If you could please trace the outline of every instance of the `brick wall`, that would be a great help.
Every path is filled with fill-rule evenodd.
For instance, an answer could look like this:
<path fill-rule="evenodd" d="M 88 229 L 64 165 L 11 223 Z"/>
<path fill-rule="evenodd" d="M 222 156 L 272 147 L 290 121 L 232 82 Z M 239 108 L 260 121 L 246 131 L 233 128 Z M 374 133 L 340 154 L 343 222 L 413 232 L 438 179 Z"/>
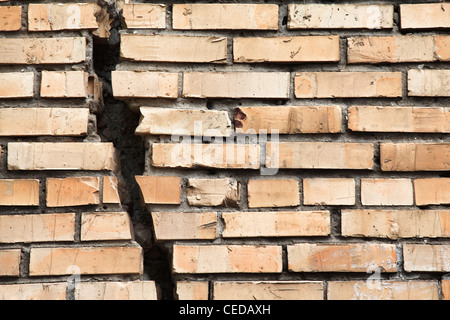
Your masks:
<path fill-rule="evenodd" d="M 450 138 L 450 70 L 450 4 L 431 1 L 411 5 L 408 1 L 353 1 L 344 4 L 321 1 L 288 2 L 283 1 L 198 4 L 180 1 L 95 3 L 27 3 L 19 1 L 0 5 L 0 135 L 1 153 L 0 192 L 0 297 L 27 299 L 158 299 L 157 280 L 144 273 L 143 246 L 136 241 L 128 207 L 121 202 L 131 194 L 124 181 L 122 165 L 113 142 L 102 139 L 96 121 L 109 105 L 102 100 L 102 88 L 112 90 L 112 95 L 142 117 L 134 133 L 142 138 L 146 165 L 132 180 L 140 189 L 139 205 L 145 207 L 153 244 L 168 252 L 175 300 L 237 299 L 449 299 L 450 257 Z M 120 61 L 107 79 L 98 80 L 92 58 L 97 44 L 114 41 L 120 46 Z"/>

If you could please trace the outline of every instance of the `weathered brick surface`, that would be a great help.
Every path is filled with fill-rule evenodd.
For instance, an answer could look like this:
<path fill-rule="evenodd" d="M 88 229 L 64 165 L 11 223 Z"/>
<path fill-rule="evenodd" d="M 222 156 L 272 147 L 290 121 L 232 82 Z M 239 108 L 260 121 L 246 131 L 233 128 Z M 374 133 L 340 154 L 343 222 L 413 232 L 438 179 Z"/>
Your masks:
<path fill-rule="evenodd" d="M 0 31 L 17 31 L 21 29 L 22 23 L 21 25 L 22 6 L 4 6 L 0 7 Z"/>
<path fill-rule="evenodd" d="M 176 294 L 177 300 L 193 300 L 197 301 L 204 300 L 208 300 L 209 294 L 209 283 L 205 281 L 178 281 L 176 284 Z"/>
<path fill-rule="evenodd" d="M 447 3 L 422 3 L 418 4 L 400 4 L 400 9 L 401 29 L 429 29 L 450 28 L 450 13 L 449 15 L 450 5 Z"/>
<path fill-rule="evenodd" d="M 323 178 L 319 178 L 315 179 L 303 179 L 303 205 L 354 205 L 356 201 L 356 187 L 354 179 L 338 178 L 331 179 Z"/>
<path fill-rule="evenodd" d="M 32 98 L 34 94 L 33 84 L 35 76 L 33 72 L 29 72 L 23 73 L 12 72 L 6 73 L 2 72 L 0 75 L 0 99 L 9 98 Z"/>
<path fill-rule="evenodd" d="M 48 178 L 46 182 L 46 205 L 49 207 L 56 207 L 79 206 L 100 204 L 100 179 L 97 177 L 71 177 L 62 179 L 54 178 Z"/>
<path fill-rule="evenodd" d="M 91 300 L 89 301 L 100 300 L 110 301 L 115 300 L 157 300 L 158 294 L 155 282 L 151 281 L 131 281 L 127 282 L 83 282 L 78 285 L 75 290 L 75 300 Z"/>
<path fill-rule="evenodd" d="M 81 219 L 81 241 L 119 240 L 132 240 L 131 225 L 131 221 L 127 212 L 107 212 L 103 213 L 99 212 L 93 213 L 83 213 Z"/>
<path fill-rule="evenodd" d="M 181 201 L 181 178 L 174 176 L 136 176 L 136 180 L 139 185 L 143 199 L 145 204 L 179 204 Z"/>
<path fill-rule="evenodd" d="M 416 69 L 412 69 L 408 71 L 408 95 L 413 96 L 448 97 L 450 95 L 447 89 L 450 82 L 450 70 L 430 70 Z"/>
<path fill-rule="evenodd" d="M 19 276 L 19 266 L 21 258 L 21 250 L 19 249 L 0 249 L 0 276 L 11 276 L 15 277 Z"/>
<path fill-rule="evenodd" d="M 450 204 L 450 178 L 429 178 L 425 179 L 418 179 L 414 180 L 415 198 L 416 205 L 420 206 L 425 205 L 437 205 Z"/>
<path fill-rule="evenodd" d="M 39 180 L 35 179 L 0 179 L 0 206 L 39 206 Z"/>
<path fill-rule="evenodd" d="M 118 98 L 165 98 L 172 99 L 178 97 L 178 74 L 176 73 L 143 71 L 112 71 L 112 84 L 114 96 Z"/>
<path fill-rule="evenodd" d="M 52 71 L 43 71 L 42 74 L 40 96 L 47 98 L 87 98 L 88 94 L 88 73 L 81 71 L 68 71 L 64 72 Z"/>
<path fill-rule="evenodd" d="M 158 240 L 178 240 L 201 239 L 215 239 L 217 236 L 217 213 L 213 212 L 152 212 L 153 227 L 155 231 L 155 238 Z"/>
<path fill-rule="evenodd" d="M 248 195 L 248 204 L 250 208 L 275 207 L 289 207 L 298 206 L 300 203 L 299 186 L 299 182 L 295 180 L 274 180 L 250 180 L 247 187 Z"/>
<path fill-rule="evenodd" d="M 241 186 L 237 180 L 231 179 L 224 178 L 220 179 L 189 179 L 186 188 L 186 195 L 189 205 L 203 207 L 201 206 L 222 207 L 238 207 L 240 202 L 241 192 Z"/>
<path fill-rule="evenodd" d="M 414 271 L 435 272 L 448 272 L 450 269 L 449 255 L 450 245 L 405 244 L 403 245 L 404 267 L 405 271 L 410 272 Z"/>
<path fill-rule="evenodd" d="M 16 284 L 8 284 L 0 285 L 0 300 L 12 300 L 16 301 L 21 300 L 42 300 L 46 301 L 51 300 L 66 300 L 66 293 L 67 285 L 64 281 L 59 283 L 38 283 Z"/>
<path fill-rule="evenodd" d="M 123 5 L 123 16 L 125 27 L 129 29 L 139 29 L 143 28 L 158 29 L 164 29 L 166 26 L 166 12 L 167 6 L 160 4 L 134 3 L 127 3 Z"/>
<path fill-rule="evenodd" d="M 361 201 L 364 206 L 390 206 L 413 205 L 414 200 L 413 197 L 413 185 L 411 179 L 361 179 Z"/>

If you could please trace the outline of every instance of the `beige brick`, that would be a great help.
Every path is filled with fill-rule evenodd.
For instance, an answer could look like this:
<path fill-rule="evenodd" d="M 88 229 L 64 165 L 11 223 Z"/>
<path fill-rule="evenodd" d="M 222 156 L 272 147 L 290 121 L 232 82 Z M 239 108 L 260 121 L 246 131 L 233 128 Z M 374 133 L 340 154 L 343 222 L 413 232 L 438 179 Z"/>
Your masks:
<path fill-rule="evenodd" d="M 9 215 L 4 215 L 0 216 L 0 243 L 21 243 L 63 241 L 74 241 L 75 229 L 75 213 L 57 213 L 55 214 L 31 214 Z"/>
<path fill-rule="evenodd" d="M 397 264 L 396 249 L 395 245 L 387 244 L 354 243 L 348 244 L 312 244 L 304 243 L 302 244 L 291 245 L 287 247 L 289 271 L 296 272 L 371 272 L 379 268 L 384 272 L 397 272 Z"/>
<path fill-rule="evenodd" d="M 114 96 L 117 98 L 166 98 L 173 99 L 178 97 L 178 74 L 176 73 L 145 71 L 112 71 L 112 85 Z"/>
<path fill-rule="evenodd" d="M 285 99 L 289 98 L 290 76 L 289 72 L 185 72 L 183 78 L 183 97 L 188 98 L 274 98 Z"/>
<path fill-rule="evenodd" d="M 268 301 L 285 300 L 323 300 L 324 296 L 324 284 L 320 281 L 275 281 L 251 282 L 241 281 L 237 282 L 231 281 L 225 282 L 214 282 L 214 300 L 264 300 Z"/>
<path fill-rule="evenodd" d="M 142 274 L 142 249 L 138 246 L 129 246 L 127 247 L 94 247 L 38 248 L 31 248 L 30 253 L 30 276 L 70 275 L 75 272 L 80 275 L 97 274 L 109 274 L 113 275 L 124 274 Z"/>
<path fill-rule="evenodd" d="M 81 241 L 118 240 L 132 240 L 131 225 L 131 221 L 127 212 L 94 212 L 92 213 L 82 213 L 81 224 Z"/>
<path fill-rule="evenodd" d="M 42 283 L 8 284 L 0 285 L 0 300 L 13 300 L 17 301 L 38 300 L 47 301 L 62 300 L 66 300 L 66 292 L 67 282 L 61 283 Z"/>
<path fill-rule="evenodd" d="M 115 149 L 112 143 L 88 142 L 39 143 L 8 143 L 8 169 L 11 170 L 103 170 L 116 170 L 116 159 Z"/>
<path fill-rule="evenodd" d="M 22 10 L 22 6 L 3 6 L 1 7 L 0 8 L 0 30 L 1 32 L 6 31 L 18 31 L 20 30 L 22 25 L 21 20 Z"/>
<path fill-rule="evenodd" d="M 194 206 L 210 206 L 217 207 L 215 206 L 228 207 L 239 207 L 240 199 L 241 185 L 234 179 L 223 178 L 221 179 L 189 179 L 187 185 L 186 194 L 189 205 Z"/>
<path fill-rule="evenodd" d="M 353 237 L 371 237 L 395 239 L 402 238 L 433 238 L 450 237 L 450 210 L 344 210 L 341 214 L 341 232 L 342 236 Z"/>
<path fill-rule="evenodd" d="M 175 245 L 173 248 L 173 272 L 178 273 L 277 273 L 282 272 L 282 248 L 279 246 L 262 246 L 240 245 L 214 245 L 192 246 L 185 246 Z"/>
<path fill-rule="evenodd" d="M 303 179 L 303 205 L 355 205 L 356 199 L 356 187 L 354 179 L 340 178 L 317 178 L 313 179 Z"/>
<path fill-rule="evenodd" d="M 113 176 L 104 176 L 103 179 L 103 203 L 106 204 L 121 204 L 121 202 L 118 189 L 118 181 L 117 177 Z"/>
<path fill-rule="evenodd" d="M 355 106 L 348 108 L 348 128 L 353 131 L 374 132 L 401 132 L 450 133 L 450 108 L 444 107 L 415 107 L 411 106 L 393 107 L 367 106 Z"/>
<path fill-rule="evenodd" d="M 173 4 L 173 29 L 189 30 L 212 29 L 214 30 L 223 29 L 235 30 L 237 29 L 258 30 L 278 30 L 278 6 L 270 4 L 200 4 Z"/>
<path fill-rule="evenodd" d="M 192 300 L 194 301 L 209 300 L 209 283 L 206 281 L 176 281 L 176 293 L 178 300 L 185 301 Z"/>
<path fill-rule="evenodd" d="M 393 22 L 394 7 L 391 5 L 359 4 L 355 5 L 349 4 L 290 4 L 288 8 L 288 29 L 388 29 L 393 27 Z"/>
<path fill-rule="evenodd" d="M 231 135 L 231 124 L 227 111 L 181 109 L 173 109 L 150 107 L 140 107 L 141 116 L 140 123 L 136 130 L 136 134 L 143 135 L 173 135 L 220 136 L 218 137 Z"/>
<path fill-rule="evenodd" d="M 301 37 L 260 37 L 234 38 L 233 45 L 233 50 L 234 62 L 250 63 L 273 62 L 338 62 L 340 58 L 339 47 L 339 36 L 305 36 Z"/>
<path fill-rule="evenodd" d="M 142 197 L 145 204 L 181 204 L 181 186 L 182 182 L 180 177 L 174 176 L 136 176 L 135 178 L 140 188 Z"/>
<path fill-rule="evenodd" d="M 0 109 L 0 136 L 83 136 L 87 134 L 89 113 L 89 108 L 42 108 L 4 108 Z"/>
<path fill-rule="evenodd" d="M 413 69 L 408 71 L 408 96 L 438 96 L 449 97 L 450 95 L 448 88 L 450 85 L 450 70 L 433 70 Z"/>
<path fill-rule="evenodd" d="M 19 266 L 21 258 L 21 250 L 19 249 L 0 249 L 0 276 L 15 276 L 13 277 L 19 276 L 19 270 L 20 266 Z"/>
<path fill-rule="evenodd" d="M 423 205 L 434 205 L 450 204 L 450 178 L 429 178 L 427 179 L 416 179 L 414 182 L 415 193 L 415 197 L 416 205 L 420 206 Z"/>
<path fill-rule="evenodd" d="M 149 300 L 157 300 L 158 293 L 156 285 L 154 281 L 139 281 L 117 282 L 110 281 L 108 282 L 81 282 L 75 286 L 75 300 L 87 300 L 94 301 L 103 300 L 108 301 L 119 300 L 126 301 Z"/>
<path fill-rule="evenodd" d="M 215 239 L 217 236 L 217 213 L 213 212 L 151 212 L 155 237 L 156 240 L 180 240 L 203 239 Z"/>
<path fill-rule="evenodd" d="M 39 206 L 39 180 L 35 179 L 0 179 L 0 206 Z"/>
<path fill-rule="evenodd" d="M 295 211 L 291 212 L 226 212 L 222 213 L 222 218 L 224 222 L 223 238 L 269 237 L 284 237 L 307 236 L 328 236 L 331 230 L 330 223 L 330 215 L 329 211 Z"/>
<path fill-rule="evenodd" d="M 157 29 L 164 29 L 166 26 L 166 5 L 161 4 L 139 3 L 129 3 L 123 5 L 123 16 L 125 27 L 128 29 L 138 29 L 142 28 Z"/>
<path fill-rule="evenodd" d="M 82 37 L 57 37 L 53 38 L 12 38 L 2 39 L 0 46 L 0 64 L 73 64 L 85 61 L 86 57 L 86 38 Z"/>
<path fill-rule="evenodd" d="M 88 73 L 81 71 L 42 71 L 41 89 L 40 90 L 41 97 L 48 98 L 88 98 Z"/>
<path fill-rule="evenodd" d="M 0 73 L 0 99 L 9 98 L 32 98 L 34 95 L 34 72 L 25 72 L 23 73 L 15 72 L 12 73 Z"/>
<path fill-rule="evenodd" d="M 411 179 L 361 179 L 361 201 L 364 206 L 385 206 L 408 205 L 413 205 L 413 187 Z"/>
<path fill-rule="evenodd" d="M 450 280 L 442 280 L 442 288 L 443 300 L 450 300 Z"/>
<path fill-rule="evenodd" d="M 235 108 L 234 118 L 235 122 L 236 132 L 241 133 L 250 133 L 254 131 L 258 133 L 262 130 L 266 130 L 268 133 L 278 129 L 279 134 L 320 133 L 338 133 L 342 132 L 342 109 L 338 106 L 271 106 L 269 107 L 243 107 Z"/>
<path fill-rule="evenodd" d="M 99 194 L 100 182 L 99 177 L 74 177 L 70 178 L 58 179 L 52 178 L 48 178 L 46 182 L 46 203 L 47 207 L 61 207 L 72 206 L 95 205 L 100 204 Z"/>
<path fill-rule="evenodd" d="M 437 281 L 416 281 L 411 280 L 399 281 L 379 280 L 362 281 L 332 281 L 328 282 L 328 291 L 327 296 L 328 300 L 439 300 L 439 291 Z"/>
<path fill-rule="evenodd" d="M 380 148 L 381 158 L 380 156 L 381 166 L 382 171 L 446 171 L 450 170 L 450 143 L 381 143 Z"/>
<path fill-rule="evenodd" d="M 298 98 L 344 98 L 379 97 L 388 97 L 390 98 L 402 96 L 402 74 L 399 72 L 298 72 L 295 77 L 295 96 Z"/>
<path fill-rule="evenodd" d="M 298 181 L 294 180 L 249 180 L 247 188 L 248 190 L 248 204 L 250 208 L 273 207 L 291 207 L 300 205 L 299 185 Z"/>
<path fill-rule="evenodd" d="M 450 28 L 450 3 L 423 3 L 419 4 L 400 4 L 400 13 L 401 29 L 427 29 Z"/>
<path fill-rule="evenodd" d="M 366 169 L 373 170 L 374 146 L 370 143 L 351 143 L 329 142 L 280 142 L 278 143 L 267 143 L 266 164 L 267 168 L 294 169 Z"/>
<path fill-rule="evenodd" d="M 450 272 L 450 245 L 438 245 L 416 244 L 403 244 L 404 269 L 408 272 L 418 271 L 429 272 Z"/>
<path fill-rule="evenodd" d="M 260 169 L 260 146 L 253 144 L 204 144 L 154 143 L 152 146 L 152 164 L 154 167 L 171 168 L 199 168 L 197 167 L 224 169 Z"/>

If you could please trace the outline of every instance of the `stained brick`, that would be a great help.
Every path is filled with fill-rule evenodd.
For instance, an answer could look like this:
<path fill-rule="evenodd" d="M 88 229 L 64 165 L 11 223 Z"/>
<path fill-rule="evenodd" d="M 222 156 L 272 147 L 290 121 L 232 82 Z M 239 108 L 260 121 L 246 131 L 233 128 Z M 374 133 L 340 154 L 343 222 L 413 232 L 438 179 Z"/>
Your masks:
<path fill-rule="evenodd" d="M 39 180 L 35 179 L 0 179 L 0 206 L 39 206 Z"/>
<path fill-rule="evenodd" d="M 42 98 L 88 98 L 88 73 L 81 71 L 65 71 L 61 72 L 57 71 L 42 71 L 41 89 L 40 92 Z"/>
<path fill-rule="evenodd" d="M 408 272 L 416 271 L 431 272 L 450 272 L 450 246 L 446 245 L 438 245 L 416 244 L 403 244 L 404 269 Z"/>
<path fill-rule="evenodd" d="M 22 6 L 4 6 L 0 7 L 0 31 L 17 31 L 21 29 L 22 23 L 21 25 Z"/>
<path fill-rule="evenodd" d="M 234 179 L 223 178 L 221 179 L 189 179 L 186 190 L 186 194 L 189 205 L 194 206 L 210 206 L 215 207 L 219 206 L 230 207 L 239 207 L 241 189 L 241 185 Z"/>

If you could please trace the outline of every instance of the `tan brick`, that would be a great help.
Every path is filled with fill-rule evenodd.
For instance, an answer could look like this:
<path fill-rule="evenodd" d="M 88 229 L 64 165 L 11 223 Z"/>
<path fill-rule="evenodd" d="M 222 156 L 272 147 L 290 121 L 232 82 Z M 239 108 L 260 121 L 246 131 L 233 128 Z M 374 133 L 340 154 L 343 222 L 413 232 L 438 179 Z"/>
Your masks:
<path fill-rule="evenodd" d="M 21 20 L 22 10 L 22 6 L 3 6 L 1 7 L 0 8 L 0 31 L 18 31 L 20 30 L 22 25 Z"/>
<path fill-rule="evenodd" d="M 86 38 L 82 37 L 58 37 L 54 38 L 12 38 L 2 39 L 0 46 L 0 64 L 71 64 L 83 62 L 86 58 Z"/>
<path fill-rule="evenodd" d="M 354 179 L 340 178 L 317 178 L 313 179 L 303 179 L 303 205 L 355 205 L 356 199 L 356 187 Z"/>
<path fill-rule="evenodd" d="M 429 178 L 427 179 L 416 179 L 414 182 L 415 193 L 415 197 L 416 205 L 420 206 L 425 205 L 429 205 L 436 204 L 434 205 L 450 204 L 450 178 Z"/>
<path fill-rule="evenodd" d="M 278 30 L 278 6 L 270 4 L 200 4 L 173 4 L 173 29 L 189 30 L 211 29 L 215 30 L 224 29 L 234 30 L 238 29 L 257 30 Z"/>
<path fill-rule="evenodd" d="M 42 71 L 41 89 L 40 90 L 41 97 L 48 98 L 88 98 L 88 73 L 81 71 Z"/>
<path fill-rule="evenodd" d="M 186 194 L 189 205 L 194 206 L 210 206 L 217 207 L 215 206 L 232 207 L 239 207 L 241 186 L 235 179 L 221 178 L 223 179 L 189 179 L 187 185 Z"/>
<path fill-rule="evenodd" d="M 379 268 L 384 272 L 397 272 L 397 264 L 396 249 L 395 245 L 387 244 L 351 243 L 352 244 L 310 244 L 304 243 L 302 244 L 291 245 L 287 247 L 289 271 L 296 272 L 369 272 Z"/>
<path fill-rule="evenodd" d="M 189 300 L 198 301 L 205 300 L 209 300 L 209 283 L 206 281 L 176 281 L 176 293 L 178 300 L 185 301 Z"/>
<path fill-rule="evenodd" d="M 111 282 L 81 282 L 75 286 L 75 300 L 87 300 L 94 301 L 103 300 L 107 301 L 118 300 L 128 301 L 147 300 L 157 300 L 158 292 L 154 281 L 139 281 L 115 282 L 109 281 Z"/>
<path fill-rule="evenodd" d="M 34 95 L 34 72 L 27 72 L 21 73 L 17 72 L 13 73 L 0 73 L 0 99 L 9 98 L 32 98 Z"/>
<path fill-rule="evenodd" d="M 402 74 L 399 72 L 298 72 L 295 77 L 295 96 L 298 98 L 349 98 L 353 97 L 357 98 L 364 97 L 402 97 Z"/>
<path fill-rule="evenodd" d="M 142 274 L 142 249 L 138 246 L 129 246 L 127 247 L 95 247 L 37 248 L 31 248 L 30 253 L 30 276 L 70 275 L 76 272 L 81 275 L 94 274 Z"/>
<path fill-rule="evenodd" d="M 242 281 L 236 282 L 229 281 L 225 282 L 214 282 L 214 300 L 265 300 L 269 301 L 284 300 L 323 300 L 324 296 L 324 284 L 320 281 L 276 281 L 250 282 Z"/>
<path fill-rule="evenodd" d="M 118 190 L 118 181 L 117 177 L 113 176 L 104 176 L 103 179 L 103 203 L 108 204 L 120 204 L 121 202 Z"/>
<path fill-rule="evenodd" d="M 410 107 L 406 106 L 398 107 L 362 106 L 348 107 L 348 128 L 353 131 L 374 132 L 399 132 L 450 133 L 450 108 L 444 107 Z"/>
<path fill-rule="evenodd" d="M 173 248 L 173 272 L 176 273 L 268 273 L 280 273 L 282 270 L 282 248 L 279 246 L 221 245 L 185 246 L 175 245 Z"/>
<path fill-rule="evenodd" d="M 413 205 L 413 187 L 411 179 L 361 179 L 361 201 L 364 206 L 385 206 L 408 205 Z"/>
<path fill-rule="evenodd" d="M 66 289 L 67 285 L 66 281 L 61 283 L 36 283 L 14 284 L 8 284 L 0 285 L 0 300 L 13 300 L 17 301 L 38 300 L 46 301 L 61 300 L 66 300 Z"/>
<path fill-rule="evenodd" d="M 140 111 L 142 115 L 139 125 L 136 130 L 136 134 L 143 135 L 168 135 L 225 136 L 231 135 L 231 123 L 229 119 L 227 111 L 204 110 L 180 109 L 173 109 L 149 107 L 141 107 Z"/>
<path fill-rule="evenodd" d="M 0 276 L 19 276 L 19 270 L 20 266 L 19 266 L 21 258 L 21 250 L 19 249 L 0 249 Z"/>
<path fill-rule="evenodd" d="M 0 136 L 83 136 L 87 134 L 89 113 L 89 108 L 42 108 L 4 108 L 0 109 Z"/>
<path fill-rule="evenodd" d="M 234 62 L 249 63 L 274 62 L 338 62 L 340 58 L 339 45 L 339 36 L 305 36 L 301 37 L 260 37 L 234 38 L 233 45 L 233 50 Z"/>
<path fill-rule="evenodd" d="M 144 71 L 112 71 L 112 85 L 114 96 L 117 98 L 168 98 L 173 99 L 178 97 L 178 74 L 176 73 Z"/>
<path fill-rule="evenodd" d="M 39 206 L 39 180 L 35 179 L 0 179 L 0 206 Z"/>
<path fill-rule="evenodd" d="M 130 218 L 127 212 L 95 212 L 91 213 L 83 213 L 81 220 L 81 241 L 118 240 L 132 240 L 131 227 L 131 223 Z"/>
<path fill-rule="evenodd" d="M 125 27 L 128 29 L 138 29 L 142 28 L 157 29 L 164 29 L 166 26 L 166 5 L 160 4 L 140 3 L 136 3 L 130 4 L 123 4 L 123 16 Z"/>
<path fill-rule="evenodd" d="M 243 107 L 235 108 L 235 113 L 234 118 L 235 122 L 236 132 L 241 133 L 250 133 L 254 130 L 257 134 L 262 130 L 270 131 L 278 130 L 279 134 L 320 133 L 340 133 L 342 130 L 342 109 L 338 106 L 272 106 L 268 107 Z"/>
<path fill-rule="evenodd" d="M 250 208 L 273 207 L 291 207 L 300 205 L 299 185 L 298 181 L 294 180 L 249 180 L 247 188 L 248 190 L 248 204 Z"/>
<path fill-rule="evenodd" d="M 408 272 L 418 271 L 429 272 L 450 272 L 450 245 L 438 245 L 416 244 L 403 244 L 404 269 Z"/>
<path fill-rule="evenodd" d="M 353 237 L 371 237 L 395 239 L 402 238 L 421 238 L 425 237 L 430 238 L 450 237 L 450 210 L 345 210 L 341 212 L 341 232 L 342 236 Z"/>
<path fill-rule="evenodd" d="M 299 169 L 366 169 L 373 170 L 374 146 L 370 143 L 351 143 L 329 142 L 280 142 L 278 143 L 267 143 L 266 166 L 270 168 L 290 169 L 294 168 Z"/>
<path fill-rule="evenodd" d="M 37 242 L 68 241 L 74 241 L 75 229 L 75 213 L 57 213 L 55 214 L 36 214 L 4 215 L 0 216 L 0 243 L 18 243 L 22 242 L 26 243 Z"/>
<path fill-rule="evenodd" d="M 46 203 L 47 207 L 61 207 L 72 206 L 95 205 L 100 204 L 99 194 L 100 182 L 99 177 L 74 177 L 70 178 L 58 179 L 52 178 L 48 178 L 46 184 Z"/>
<path fill-rule="evenodd" d="M 174 176 L 136 176 L 135 178 L 140 188 L 141 192 L 142 198 L 145 204 L 181 204 L 181 186 L 182 182 L 180 177 Z"/>
<path fill-rule="evenodd" d="M 448 88 L 450 84 L 450 70 L 433 70 L 413 69 L 408 71 L 408 96 L 438 96 L 449 97 L 450 95 Z"/>
<path fill-rule="evenodd" d="M 288 29 L 388 29 L 393 27 L 394 17 L 393 19 L 394 9 L 393 5 L 359 4 L 355 5 L 351 4 L 289 4 Z"/>
<path fill-rule="evenodd" d="M 399 281 L 379 280 L 362 281 L 332 281 L 328 282 L 328 291 L 327 296 L 328 300 L 439 300 L 439 291 L 437 281 L 415 281 L 411 280 Z"/>
<path fill-rule="evenodd" d="M 450 28 L 450 3 L 424 3 L 420 4 L 400 4 L 400 13 L 401 29 L 427 29 Z"/>
<path fill-rule="evenodd" d="M 290 74 L 286 72 L 185 72 L 183 78 L 183 97 L 188 98 L 274 98 L 285 99 L 289 98 Z"/>
<path fill-rule="evenodd" d="M 450 280 L 442 280 L 442 288 L 443 300 L 450 300 Z"/>
<path fill-rule="evenodd" d="M 224 228 L 222 236 L 224 238 L 269 237 L 284 237 L 307 236 L 326 236 L 330 234 L 330 213 L 327 211 L 295 211 L 291 212 L 225 212 L 221 214 L 224 221 Z"/>
<path fill-rule="evenodd" d="M 156 240 L 179 240 L 202 239 L 215 239 L 217 236 L 217 213 L 213 212 L 151 212 L 155 237 Z"/>
<path fill-rule="evenodd" d="M 446 171 L 450 170 L 450 143 L 380 143 L 380 153 L 381 169 L 384 171 Z"/>
<path fill-rule="evenodd" d="M 57 143 L 34 143 L 8 143 L 8 169 L 11 170 L 103 170 L 116 170 L 116 159 L 115 149 L 112 143 L 69 142 Z"/>
<path fill-rule="evenodd" d="M 171 168 L 199 168 L 197 167 L 224 169 L 260 169 L 260 146 L 255 144 L 204 144 L 154 143 L 152 146 L 152 164 L 154 167 Z"/>

